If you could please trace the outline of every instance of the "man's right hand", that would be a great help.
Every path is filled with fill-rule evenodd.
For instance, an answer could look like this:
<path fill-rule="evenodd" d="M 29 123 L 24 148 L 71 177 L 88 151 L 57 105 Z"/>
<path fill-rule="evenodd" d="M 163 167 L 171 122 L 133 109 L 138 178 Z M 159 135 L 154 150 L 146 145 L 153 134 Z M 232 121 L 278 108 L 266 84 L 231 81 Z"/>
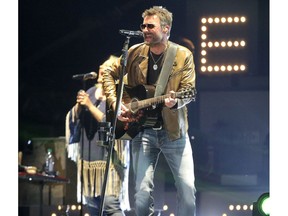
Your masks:
<path fill-rule="evenodd" d="M 129 121 L 129 117 L 127 117 L 129 113 L 129 109 L 122 103 L 120 105 L 120 109 L 118 110 L 117 115 L 118 120 L 119 120 L 123 122 L 127 122 Z M 115 112 L 116 108 L 116 102 L 114 102 L 112 106 L 113 106 L 113 109 L 115 113 L 116 111 Z"/>

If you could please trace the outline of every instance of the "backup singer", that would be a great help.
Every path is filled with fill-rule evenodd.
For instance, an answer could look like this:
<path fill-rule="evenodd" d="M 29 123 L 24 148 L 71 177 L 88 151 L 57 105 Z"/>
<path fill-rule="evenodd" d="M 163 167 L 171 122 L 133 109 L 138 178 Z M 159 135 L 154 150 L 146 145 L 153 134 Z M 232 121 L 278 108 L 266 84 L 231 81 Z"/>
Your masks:
<path fill-rule="evenodd" d="M 103 91 L 102 84 L 102 74 L 105 68 L 109 67 L 116 57 L 112 56 L 101 65 L 99 69 L 97 84 L 85 92 L 83 89 L 78 92 L 75 106 L 67 113 L 66 120 L 66 137 L 68 157 L 77 163 L 77 168 L 78 172 L 77 179 L 77 201 L 81 202 L 81 182 L 83 193 L 82 191 L 83 204 L 87 205 L 91 216 L 98 216 L 101 202 L 101 193 L 108 153 L 107 148 L 97 144 L 99 140 L 98 122 L 106 122 L 106 98 Z M 107 187 L 105 195 L 105 200 L 103 208 L 103 216 L 124 216 L 124 210 L 130 210 L 128 191 L 129 154 L 129 141 L 125 141 L 115 140 L 114 149 L 111 164 L 108 175 Z M 82 170 L 82 160 L 83 162 L 83 173 Z M 80 180 L 83 176 L 83 182 Z M 81 157 L 83 153 L 83 159 Z"/>

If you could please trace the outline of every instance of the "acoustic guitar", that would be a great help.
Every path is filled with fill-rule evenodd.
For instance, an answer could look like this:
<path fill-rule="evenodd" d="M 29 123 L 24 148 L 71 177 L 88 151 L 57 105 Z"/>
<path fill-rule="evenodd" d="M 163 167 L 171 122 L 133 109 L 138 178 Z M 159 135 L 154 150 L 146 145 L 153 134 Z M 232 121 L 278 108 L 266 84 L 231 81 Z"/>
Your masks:
<path fill-rule="evenodd" d="M 195 88 L 187 89 L 182 91 L 176 92 L 154 97 L 155 90 L 155 86 L 151 85 L 138 85 L 134 87 L 124 86 L 124 87 L 128 94 L 131 99 L 129 103 L 124 104 L 129 110 L 128 114 L 125 116 L 130 118 L 129 122 L 124 122 L 117 120 L 115 131 L 115 138 L 119 139 L 126 134 L 130 137 L 133 138 L 141 131 L 143 127 L 154 127 L 158 120 L 159 115 L 166 98 L 172 97 L 173 98 L 181 98 L 179 99 L 189 98 L 195 101 L 196 92 Z"/>

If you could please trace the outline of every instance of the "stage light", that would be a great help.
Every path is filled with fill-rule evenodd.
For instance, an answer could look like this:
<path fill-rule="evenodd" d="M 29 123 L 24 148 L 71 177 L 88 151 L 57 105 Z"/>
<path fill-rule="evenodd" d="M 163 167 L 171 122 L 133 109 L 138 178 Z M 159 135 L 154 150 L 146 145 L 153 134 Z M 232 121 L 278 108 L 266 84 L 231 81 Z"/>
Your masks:
<path fill-rule="evenodd" d="M 263 193 L 258 199 L 256 203 L 255 201 L 253 204 L 253 212 L 252 216 L 269 216 L 270 214 L 270 197 L 269 192 L 265 192 L 267 193 Z"/>
<path fill-rule="evenodd" d="M 244 210 L 248 210 L 248 205 L 243 205 L 242 209 Z"/>
<path fill-rule="evenodd" d="M 234 65 L 234 71 L 238 71 L 239 70 L 239 66 L 238 65 Z"/>
<path fill-rule="evenodd" d="M 240 65 L 240 70 L 243 71 L 246 69 L 245 65 Z"/>
<path fill-rule="evenodd" d="M 168 205 L 163 205 L 163 209 L 164 211 L 168 210 Z"/>
<path fill-rule="evenodd" d="M 233 44 L 232 41 L 228 41 L 227 44 L 228 47 L 232 47 Z"/>
<path fill-rule="evenodd" d="M 246 17 L 243 16 L 240 18 L 241 22 L 245 22 L 246 21 Z"/>
<path fill-rule="evenodd" d="M 234 22 L 237 23 L 239 22 L 239 17 L 234 17 Z"/>
<path fill-rule="evenodd" d="M 241 210 L 241 205 L 236 205 L 236 209 L 237 211 Z"/>
<path fill-rule="evenodd" d="M 220 21 L 220 20 L 217 16 L 214 20 L 215 23 L 219 23 Z"/>
<path fill-rule="evenodd" d="M 214 71 L 217 72 L 219 71 L 219 66 L 215 65 L 217 66 L 214 66 Z"/>

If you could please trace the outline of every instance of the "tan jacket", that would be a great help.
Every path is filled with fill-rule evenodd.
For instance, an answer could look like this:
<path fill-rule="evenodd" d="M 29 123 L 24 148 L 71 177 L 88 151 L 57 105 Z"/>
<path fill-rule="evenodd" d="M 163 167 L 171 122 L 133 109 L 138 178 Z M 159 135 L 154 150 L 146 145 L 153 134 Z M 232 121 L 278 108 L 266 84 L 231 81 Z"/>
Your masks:
<path fill-rule="evenodd" d="M 193 88 L 195 85 L 196 78 L 195 67 L 193 56 L 189 49 L 179 45 L 178 46 L 172 70 L 169 77 L 168 83 L 165 90 L 165 94 L 168 94 L 172 90 L 176 92 Z M 143 43 L 132 46 L 128 51 L 127 65 L 126 67 L 124 79 L 124 84 L 133 87 L 139 85 L 147 84 L 146 77 L 147 79 L 148 57 L 149 47 Z M 178 99 L 177 107 L 169 108 L 164 106 L 162 112 L 162 116 L 164 124 L 164 128 L 168 131 L 170 140 L 174 140 L 184 136 L 188 129 L 188 116 L 187 109 L 185 105 L 191 101 L 186 99 Z M 109 108 L 116 99 L 116 89 L 114 80 L 118 80 L 122 70 L 120 59 L 104 71 L 103 78 L 103 86 L 106 93 Z M 122 99 L 125 103 L 129 101 L 129 96 L 124 91 Z M 168 41 L 168 46 L 172 42 Z"/>

